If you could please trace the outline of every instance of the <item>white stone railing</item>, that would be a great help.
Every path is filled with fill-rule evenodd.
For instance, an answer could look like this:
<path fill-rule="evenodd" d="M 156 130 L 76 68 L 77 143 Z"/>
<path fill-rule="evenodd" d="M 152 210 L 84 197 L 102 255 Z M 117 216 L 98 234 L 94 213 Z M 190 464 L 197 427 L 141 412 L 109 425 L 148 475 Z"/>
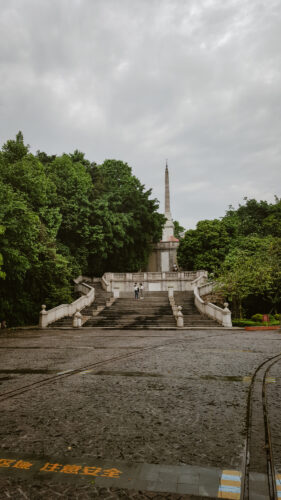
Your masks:
<path fill-rule="evenodd" d="M 215 282 L 209 282 L 204 284 L 199 287 L 199 293 L 200 297 L 205 296 L 203 295 L 207 295 L 211 293 L 212 293 L 213 290 L 215 285 Z"/>
<path fill-rule="evenodd" d="M 80 312 L 83 308 L 88 306 L 94 301 L 95 297 L 95 289 L 87 284 L 85 283 L 78 283 L 76 289 L 86 295 L 83 295 L 76 300 L 70 304 L 62 304 L 54 308 L 47 311 L 45 305 L 42 305 L 42 311 L 40 312 L 39 325 L 40 328 L 46 328 L 50 324 L 64 317 L 72 317 L 76 312 Z"/>
<path fill-rule="evenodd" d="M 184 325 L 184 320 L 182 312 L 182 307 L 176 305 L 174 297 L 171 293 L 171 290 L 169 290 L 168 295 L 169 302 L 172 310 L 173 314 L 177 327 L 182 328 Z"/>
<path fill-rule="evenodd" d="M 205 283 L 208 275 L 207 271 L 196 271 L 194 272 L 152 272 L 130 273 L 105 273 L 102 278 L 103 288 L 111 292 L 115 291 L 116 297 L 118 293 L 133 293 L 134 282 L 143 283 L 144 291 L 168 291 L 168 288 L 172 286 L 175 291 L 188 291 L 193 290 L 194 286 Z"/>
<path fill-rule="evenodd" d="M 103 278 L 107 281 L 142 281 L 154 279 L 161 280 L 170 280 L 181 279 L 193 281 L 198 278 L 204 276 L 206 279 L 208 274 L 207 271 L 201 270 L 203 271 L 179 272 L 151 272 L 129 273 L 104 273 Z"/>
<path fill-rule="evenodd" d="M 200 312 L 221 324 L 225 327 L 232 327 L 231 314 L 230 310 L 228 308 L 228 303 L 224 304 L 225 308 L 223 309 L 209 302 L 207 304 L 200 296 L 201 292 L 201 288 L 195 287 L 194 290 L 194 301 L 195 305 Z"/>
<path fill-rule="evenodd" d="M 206 276 L 205 274 L 203 275 L 204 274 L 200 275 L 195 279 L 192 281 L 192 285 L 193 289 L 196 287 L 203 286 L 201 285 L 205 284 L 206 280 Z"/>
<path fill-rule="evenodd" d="M 110 291 L 110 284 L 106 279 L 104 274 L 101 279 L 101 283 L 102 287 L 105 291 Z"/>
<path fill-rule="evenodd" d="M 89 292 L 94 288 L 89 285 L 89 284 L 82 282 L 75 286 L 75 291 L 82 293 L 85 296 L 87 296 Z M 85 298 L 86 297 L 81 296 L 78 300 Z"/>
<path fill-rule="evenodd" d="M 86 276 L 80 275 L 75 279 L 72 281 L 74 282 L 76 286 L 77 285 L 80 283 L 88 281 L 91 281 L 91 278 Z"/>

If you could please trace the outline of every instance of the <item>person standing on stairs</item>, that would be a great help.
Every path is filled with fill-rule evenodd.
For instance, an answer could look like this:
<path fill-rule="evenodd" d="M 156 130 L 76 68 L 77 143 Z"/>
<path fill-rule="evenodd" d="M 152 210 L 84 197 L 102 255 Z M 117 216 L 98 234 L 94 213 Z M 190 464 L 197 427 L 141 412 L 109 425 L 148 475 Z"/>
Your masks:
<path fill-rule="evenodd" d="M 140 299 L 144 299 L 144 287 L 142 283 L 140 283 Z"/>
<path fill-rule="evenodd" d="M 139 287 L 137 283 L 135 283 L 134 286 L 135 299 L 137 300 L 139 297 Z"/>

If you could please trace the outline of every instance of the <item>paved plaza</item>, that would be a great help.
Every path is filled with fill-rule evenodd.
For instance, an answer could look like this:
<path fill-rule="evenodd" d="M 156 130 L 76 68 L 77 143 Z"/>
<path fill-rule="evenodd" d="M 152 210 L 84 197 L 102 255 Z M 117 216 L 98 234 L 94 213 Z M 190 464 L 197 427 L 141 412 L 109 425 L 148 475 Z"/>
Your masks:
<path fill-rule="evenodd" d="M 79 330 L 18 330 L 2 332 L 0 338 L 0 400 L 1 404 L 0 485 L 0 498 L 32 499 L 153 498 L 235 498 L 219 493 L 223 477 L 235 482 L 235 492 L 241 487 L 246 434 L 247 398 L 252 375 L 263 361 L 281 352 L 281 331 L 249 332 L 237 329 L 127 331 L 84 328 Z M 281 362 L 275 364 L 267 379 L 268 395 L 276 469 L 281 473 L 281 434 L 280 413 L 281 379 Z M 257 482 L 260 471 L 256 470 Z"/>

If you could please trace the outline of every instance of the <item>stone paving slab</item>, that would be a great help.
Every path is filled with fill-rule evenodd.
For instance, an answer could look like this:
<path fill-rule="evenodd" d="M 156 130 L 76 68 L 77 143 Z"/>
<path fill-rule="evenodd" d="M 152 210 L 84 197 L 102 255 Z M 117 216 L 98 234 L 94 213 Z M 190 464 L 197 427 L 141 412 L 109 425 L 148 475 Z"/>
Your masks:
<path fill-rule="evenodd" d="M 48 479 L 57 483 L 66 480 L 78 482 L 89 480 L 99 488 L 115 488 L 138 491 L 158 492 L 199 495 L 206 497 L 217 497 L 222 471 L 219 469 L 194 466 L 183 466 L 152 464 L 132 464 L 123 462 L 76 459 L 72 458 L 66 463 L 64 458 L 36 458 L 13 456 L 7 453 L 4 457 L 0 456 L 0 484 L 3 476 L 19 477 L 31 480 L 39 479 L 44 481 Z"/>
<path fill-rule="evenodd" d="M 233 488 L 239 492 L 233 495 L 231 487 L 224 487 L 224 491 L 220 492 L 223 477 L 230 477 L 229 474 L 234 473 L 241 478 L 241 473 L 237 471 L 223 471 L 218 468 L 193 466 L 183 466 L 152 464 L 132 464 L 124 462 L 90 460 L 70 459 L 65 464 L 65 459 L 51 458 L 42 459 L 26 457 L 14 457 L 10 455 L 0 459 L 0 492 L 8 476 L 12 481 L 10 485 L 22 481 L 33 484 L 53 484 L 54 489 L 63 488 L 62 484 L 66 481 L 79 489 L 86 484 L 93 490 L 93 486 L 96 493 L 92 498 L 160 498 L 190 498 L 240 498 L 241 493 L 240 488 Z M 267 500 L 267 489 L 263 489 L 268 477 L 262 474 L 250 473 L 251 495 L 249 500 Z M 32 497 L 26 497 L 24 493 L 18 498 L 36 498 Z M 117 496 L 111 495 L 114 490 Z M 103 490 L 103 494 L 97 493 Z M 45 496 L 41 498 L 49 498 Z"/>

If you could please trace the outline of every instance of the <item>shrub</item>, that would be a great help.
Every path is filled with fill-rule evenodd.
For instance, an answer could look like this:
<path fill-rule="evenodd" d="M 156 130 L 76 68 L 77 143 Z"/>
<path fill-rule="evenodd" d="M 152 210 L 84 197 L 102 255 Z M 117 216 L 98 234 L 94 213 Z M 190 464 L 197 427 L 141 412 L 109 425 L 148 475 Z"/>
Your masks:
<path fill-rule="evenodd" d="M 262 322 L 263 319 L 263 315 L 261 314 L 256 314 L 251 317 L 252 321 L 257 322 Z"/>
<path fill-rule="evenodd" d="M 256 322 L 251 320 L 245 319 L 233 319 L 232 322 L 233 326 L 237 326 L 241 327 L 248 326 L 256 326 L 257 324 Z"/>
<path fill-rule="evenodd" d="M 280 314 L 275 314 L 274 316 L 275 320 L 280 321 Z"/>
<path fill-rule="evenodd" d="M 279 320 L 273 319 L 272 321 L 268 322 L 255 321 L 247 319 L 233 319 L 232 321 L 232 325 L 235 326 L 241 327 L 252 326 L 277 326 L 280 324 Z"/>

